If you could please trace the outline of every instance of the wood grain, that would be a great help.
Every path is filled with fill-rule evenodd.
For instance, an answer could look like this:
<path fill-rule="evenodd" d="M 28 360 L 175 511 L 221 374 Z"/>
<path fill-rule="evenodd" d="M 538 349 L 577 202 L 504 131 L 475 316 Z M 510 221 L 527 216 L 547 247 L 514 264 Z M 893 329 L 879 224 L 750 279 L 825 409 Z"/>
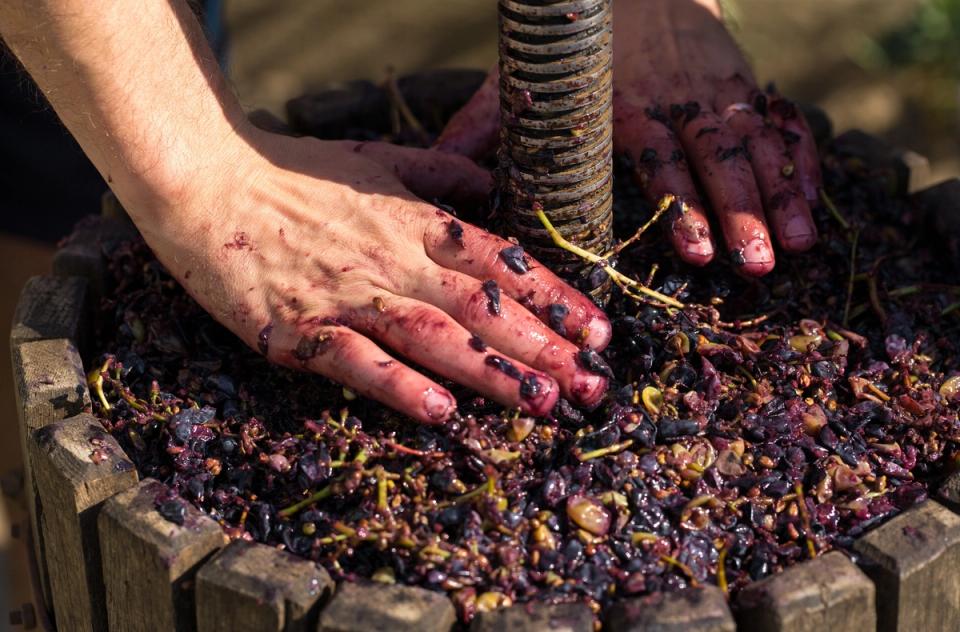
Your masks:
<path fill-rule="evenodd" d="M 526 632 L 593 632 L 594 626 L 593 615 L 589 607 L 580 603 L 546 604 L 535 601 L 490 611 L 478 613 L 473 620 L 470 628 L 470 632 L 503 632 L 511 630 L 522 630 Z"/>
<path fill-rule="evenodd" d="M 28 439 L 28 456 L 33 469 L 33 479 L 40 505 L 40 528 L 43 538 L 50 583 L 52 603 L 58 629 L 74 632 L 106 630 L 107 626 L 96 519 L 103 501 L 136 484 L 137 476 L 134 466 L 116 442 L 103 428 L 97 419 L 88 414 L 82 414 L 68 419 L 52 422 L 33 432 Z"/>
<path fill-rule="evenodd" d="M 222 550 L 203 566 L 198 573 L 196 584 L 197 619 L 199 632 L 314 632 L 320 607 L 329 597 L 335 586 L 325 569 L 312 562 L 266 545 L 237 540 Z"/>
<path fill-rule="evenodd" d="M 381 630 L 395 632 L 448 632 L 456 622 L 456 615 L 452 603 L 444 594 L 410 586 L 379 584 L 357 584 L 345 582 L 339 585 L 333 599 L 320 615 L 318 632 L 365 632 L 371 630 Z"/>
<path fill-rule="evenodd" d="M 705 585 L 698 588 L 690 588 L 679 592 L 654 594 L 650 596 L 623 600 L 615 604 L 609 612 L 606 623 L 609 629 L 626 632 L 734 632 L 736 628 L 724 594 L 720 589 L 712 585 Z"/>
<path fill-rule="evenodd" d="M 737 620 L 739 632 L 820 632 L 827 630 L 834 632 L 864 632 L 876 629 L 875 590 L 872 581 L 843 553 L 834 551 L 789 568 L 782 572 L 745 587 L 738 596 Z"/>
<path fill-rule="evenodd" d="M 860 556 L 860 565 L 876 584 L 877 629 L 883 632 L 892 632 L 956 630 L 960 615 L 960 518 L 936 501 L 929 500 L 885 523 L 856 541 L 853 548 Z"/>
<path fill-rule="evenodd" d="M 194 583 L 196 572 L 205 560 L 226 543 L 226 538 L 217 522 L 184 500 L 185 518 L 182 526 L 172 523 L 159 514 L 156 508 L 157 499 L 166 493 L 167 487 L 154 479 L 145 479 L 137 485 L 115 496 L 105 503 L 98 524 L 110 630 L 119 632 L 190 631 L 196 628 L 194 608 Z"/>

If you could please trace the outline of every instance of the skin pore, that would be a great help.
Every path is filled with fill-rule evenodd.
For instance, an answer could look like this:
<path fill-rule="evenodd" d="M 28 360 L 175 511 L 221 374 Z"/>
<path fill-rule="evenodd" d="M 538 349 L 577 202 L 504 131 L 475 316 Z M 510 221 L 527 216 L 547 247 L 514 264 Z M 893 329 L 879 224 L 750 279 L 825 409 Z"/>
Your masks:
<path fill-rule="evenodd" d="M 491 176 L 465 157 L 375 143 L 327 142 L 268 134 L 250 125 L 207 48 L 198 23 L 183 0 L 103 0 L 11 0 L 0 5 L 0 33 L 119 198 L 161 261 L 203 307 L 252 347 L 279 364 L 325 375 L 426 423 L 444 422 L 457 406 L 448 390 L 402 362 L 403 357 L 529 414 L 545 415 L 561 395 L 586 406 L 597 402 L 607 381 L 578 364 L 579 344 L 602 350 L 610 338 L 610 325 L 599 309 L 531 258 L 524 274 L 510 269 L 498 253 L 514 245 L 460 221 L 461 234 L 454 240 L 449 229 L 455 218 L 422 199 L 467 199 L 487 196 Z M 555 304 L 566 310 L 562 328 L 576 344 L 544 324 Z M 483 284 L 495 281 L 500 293 L 500 313 L 490 313 Z M 485 341 L 482 349 L 470 344 L 475 336 Z"/>

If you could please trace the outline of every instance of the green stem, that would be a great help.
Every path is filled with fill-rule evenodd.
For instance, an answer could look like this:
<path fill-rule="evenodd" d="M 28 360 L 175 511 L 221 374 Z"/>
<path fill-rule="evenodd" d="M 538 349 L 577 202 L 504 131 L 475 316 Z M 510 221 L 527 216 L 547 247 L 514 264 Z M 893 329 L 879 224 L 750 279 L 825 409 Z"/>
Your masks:
<path fill-rule="evenodd" d="M 321 489 L 305 499 L 279 511 L 278 515 L 283 518 L 289 517 L 297 513 L 301 510 L 330 496 L 332 493 L 332 484 Z"/>
<path fill-rule="evenodd" d="M 842 215 L 824 189 L 820 188 L 819 191 L 820 198 L 830 213 L 839 224 L 846 230 L 850 230 L 850 224 Z"/>
<path fill-rule="evenodd" d="M 847 294 L 842 324 L 845 329 L 848 325 L 850 314 L 850 310 L 853 292 L 854 278 L 856 271 L 856 256 L 859 237 L 859 229 L 853 233 L 850 260 L 850 275 L 847 290 Z M 821 193 L 826 200 L 826 195 L 821 189 Z"/>
<path fill-rule="evenodd" d="M 620 452 L 621 451 L 631 446 L 634 442 L 631 438 L 620 443 L 616 443 L 606 447 L 597 449 L 577 455 L 577 459 L 582 462 Z"/>
<path fill-rule="evenodd" d="M 592 263 L 599 264 L 603 269 L 614 281 L 634 289 L 647 296 L 666 305 L 681 309 L 685 307 L 683 303 L 643 285 L 612 268 L 604 257 L 599 256 L 569 242 L 559 233 L 549 220 L 541 208 L 535 213 L 557 246 L 582 258 Z"/>

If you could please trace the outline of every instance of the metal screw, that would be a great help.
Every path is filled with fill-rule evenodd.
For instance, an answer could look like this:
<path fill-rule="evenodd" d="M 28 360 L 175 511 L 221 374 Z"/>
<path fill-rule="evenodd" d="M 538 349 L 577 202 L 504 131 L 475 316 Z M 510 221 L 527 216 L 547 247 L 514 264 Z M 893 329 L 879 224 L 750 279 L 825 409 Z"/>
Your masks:
<path fill-rule="evenodd" d="M 536 257 L 570 280 L 578 280 L 586 264 L 575 256 L 555 246 L 535 214 L 540 207 L 566 240 L 599 254 L 610 248 L 612 236 L 612 0 L 499 0 L 501 132 L 499 182 L 507 229 Z M 586 287 L 596 295 L 605 293 L 604 285 L 598 288 Z"/>

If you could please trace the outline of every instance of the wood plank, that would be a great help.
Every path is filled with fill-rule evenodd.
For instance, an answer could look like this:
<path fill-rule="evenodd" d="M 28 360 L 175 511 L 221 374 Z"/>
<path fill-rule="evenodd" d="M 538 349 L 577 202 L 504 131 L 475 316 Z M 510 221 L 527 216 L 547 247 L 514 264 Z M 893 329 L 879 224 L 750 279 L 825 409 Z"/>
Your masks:
<path fill-rule="evenodd" d="M 834 551 L 787 569 L 782 572 L 745 587 L 738 596 L 737 620 L 739 632 L 820 632 L 827 630 L 834 632 L 864 632 L 876 629 L 875 590 L 872 581 L 843 553 Z"/>
<path fill-rule="evenodd" d="M 102 296 L 104 284 L 104 263 L 100 248 L 101 219 L 92 217 L 81 223 L 57 251 L 54 255 L 52 265 L 53 273 L 58 276 L 72 276 L 84 278 L 88 280 L 90 291 L 96 296 Z"/>
<path fill-rule="evenodd" d="M 76 228 L 54 255 L 52 265 L 54 274 L 58 276 L 75 276 L 86 278 L 89 283 L 89 290 L 94 297 L 102 296 L 105 282 L 105 261 L 103 253 L 108 252 L 119 242 L 136 237 L 137 233 L 136 227 L 129 221 L 121 217 L 113 217 L 109 216 L 90 216 L 79 222 Z"/>
<path fill-rule="evenodd" d="M 12 343 L 11 358 L 20 441 L 20 450 L 23 457 L 24 486 L 31 526 L 33 533 L 32 541 L 44 602 L 50 605 L 52 598 L 44 551 L 44 537 L 41 528 L 41 509 L 33 477 L 28 441 L 33 432 L 52 422 L 90 411 L 91 405 L 80 354 L 75 344 L 69 339 L 55 339 Z"/>
<path fill-rule="evenodd" d="M 955 630 L 960 617 L 960 529 L 960 517 L 935 501 L 929 500 L 896 517 L 860 538 L 854 545 L 854 549 L 860 556 L 861 567 L 876 584 L 876 592 L 878 631 L 889 632 Z"/>
<path fill-rule="evenodd" d="M 938 488 L 937 495 L 938 500 L 950 508 L 956 513 L 960 513 L 960 470 L 947 476 Z"/>
<path fill-rule="evenodd" d="M 77 346 L 69 339 L 55 339 L 20 343 L 11 350 L 18 409 L 23 437 L 51 422 L 91 410 L 91 404 L 82 362 Z"/>
<path fill-rule="evenodd" d="M 89 312 L 87 298 L 87 280 L 79 277 L 62 277 L 42 275 L 30 277 L 21 292 L 14 314 L 10 336 L 11 348 L 22 342 L 63 338 L 77 342 L 81 350 L 90 330 Z"/>
<path fill-rule="evenodd" d="M 321 613 L 317 632 L 366 632 L 372 630 L 380 630 L 394 632 L 448 632 L 456 622 L 456 615 L 452 603 L 444 594 L 410 586 L 381 584 L 359 584 L 344 582 L 338 585 L 337 591 L 330 603 Z"/>
<path fill-rule="evenodd" d="M 471 621 L 470 632 L 503 632 L 513 630 L 521 630 L 525 632 L 593 632 L 594 628 L 593 614 L 589 607 L 581 603 L 547 604 L 540 602 L 531 602 L 479 613 Z"/>
<path fill-rule="evenodd" d="M 860 159 L 871 168 L 888 172 L 890 176 L 892 192 L 898 195 L 913 193 L 928 185 L 931 177 L 930 168 L 928 160 L 915 152 L 894 147 L 877 137 L 858 129 L 852 129 L 834 138 L 833 146 L 838 155 Z"/>
<path fill-rule="evenodd" d="M 349 128 L 362 129 L 384 132 L 389 131 L 389 102 L 385 90 L 368 81 L 359 80 L 342 83 L 330 84 L 308 94 L 302 95 L 286 103 L 287 118 L 292 129 L 295 133 L 329 139 L 343 138 L 344 130 Z"/>
<path fill-rule="evenodd" d="M 720 589 L 712 585 L 705 585 L 698 588 L 690 588 L 682 591 L 670 593 L 659 593 L 647 596 L 622 600 L 611 607 L 606 624 L 609 629 L 626 632 L 735 632 L 735 623 L 727 604 L 726 597 Z"/>
<path fill-rule="evenodd" d="M 913 199 L 926 213 L 935 235 L 941 239 L 954 260 L 960 260 L 960 179 L 952 178 L 922 190 L 913 195 Z"/>
<path fill-rule="evenodd" d="M 137 485 L 115 496 L 105 503 L 98 522 L 110 631 L 150 632 L 156 630 L 183 632 L 196 629 L 194 606 L 194 582 L 196 573 L 205 560 L 226 543 L 226 538 L 217 522 L 190 504 L 181 500 L 184 518 L 182 526 L 169 521 L 157 511 L 156 502 L 167 493 L 167 487 L 155 479 L 145 479 Z"/>
<path fill-rule="evenodd" d="M 33 478 L 41 508 L 40 523 L 50 581 L 52 604 L 58 629 L 73 632 L 107 630 L 103 582 L 96 526 L 97 515 L 103 502 L 115 494 L 136 484 L 137 476 L 134 466 L 117 443 L 91 414 L 82 414 L 71 418 L 50 423 L 32 433 L 28 440 L 28 456 L 33 468 Z"/>
<path fill-rule="evenodd" d="M 198 631 L 206 632 L 314 632 L 321 604 L 326 602 L 336 585 L 325 570 L 315 563 L 266 545 L 237 540 L 218 553 L 199 570 L 196 582 L 196 604 Z"/>

